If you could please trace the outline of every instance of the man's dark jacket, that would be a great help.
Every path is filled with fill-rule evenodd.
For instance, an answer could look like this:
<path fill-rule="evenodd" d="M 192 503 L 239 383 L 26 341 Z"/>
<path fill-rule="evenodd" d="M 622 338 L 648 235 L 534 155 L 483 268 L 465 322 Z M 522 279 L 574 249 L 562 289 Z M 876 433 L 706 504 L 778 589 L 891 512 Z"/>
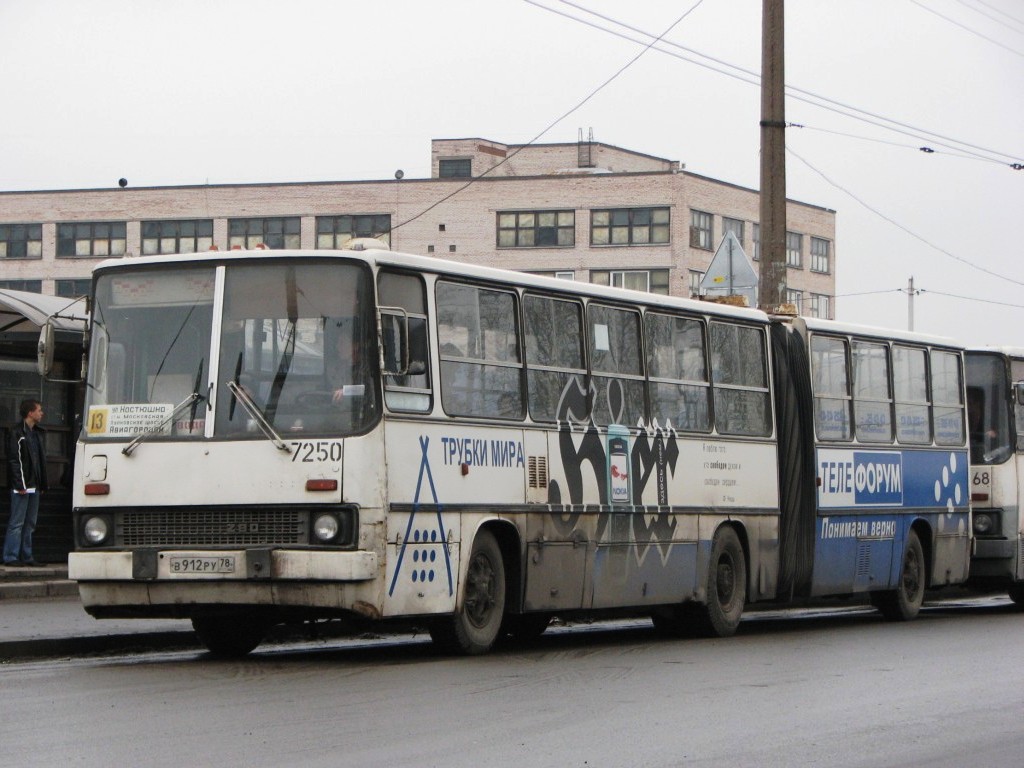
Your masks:
<path fill-rule="evenodd" d="M 45 431 L 37 425 L 32 431 L 22 420 L 12 428 L 9 449 L 9 480 L 11 489 L 16 491 L 31 488 L 44 491 L 47 487 L 45 458 L 40 457 L 31 448 L 33 436 L 29 433 L 34 432 L 39 445 L 39 453 L 45 457 Z"/>

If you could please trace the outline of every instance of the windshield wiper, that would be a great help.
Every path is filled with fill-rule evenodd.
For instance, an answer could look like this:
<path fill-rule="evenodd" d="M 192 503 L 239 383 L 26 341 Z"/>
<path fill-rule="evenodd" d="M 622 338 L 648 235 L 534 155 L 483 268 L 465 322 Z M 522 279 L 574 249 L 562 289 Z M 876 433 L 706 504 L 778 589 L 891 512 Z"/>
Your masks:
<path fill-rule="evenodd" d="M 148 428 L 139 434 L 121 450 L 125 456 L 130 456 L 135 449 L 146 439 L 157 432 L 162 430 L 166 426 L 183 410 L 193 404 L 206 399 L 205 397 L 197 392 L 193 392 L 174 408 L 171 413 L 160 422 Z"/>
<path fill-rule="evenodd" d="M 235 381 L 228 381 L 226 385 L 236 401 L 252 416 L 259 428 L 275 447 L 286 452 L 290 452 L 290 450 L 243 387 Z"/>

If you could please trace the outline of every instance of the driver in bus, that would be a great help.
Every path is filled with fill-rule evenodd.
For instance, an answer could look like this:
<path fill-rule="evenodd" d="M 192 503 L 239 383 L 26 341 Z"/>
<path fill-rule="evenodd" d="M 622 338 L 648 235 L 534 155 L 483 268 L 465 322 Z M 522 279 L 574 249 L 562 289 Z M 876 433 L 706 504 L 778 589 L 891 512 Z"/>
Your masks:
<path fill-rule="evenodd" d="M 362 397 L 370 380 L 370 372 L 367 356 L 363 354 L 361 339 L 358 333 L 358 326 L 352 321 L 341 321 L 335 340 L 334 349 L 335 354 L 325 366 L 333 403 L 341 403 L 348 397 Z"/>

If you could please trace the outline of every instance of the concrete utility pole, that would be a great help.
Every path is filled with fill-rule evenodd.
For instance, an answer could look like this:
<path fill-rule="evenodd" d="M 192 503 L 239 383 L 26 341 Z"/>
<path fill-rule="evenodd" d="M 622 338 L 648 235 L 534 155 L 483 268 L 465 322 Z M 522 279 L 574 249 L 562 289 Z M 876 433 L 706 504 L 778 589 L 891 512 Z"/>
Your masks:
<path fill-rule="evenodd" d="M 763 0 L 762 32 L 761 167 L 760 192 L 760 262 L 758 304 L 763 310 L 771 312 L 785 300 L 786 278 L 786 206 L 785 151 L 784 64 L 784 0 Z"/>

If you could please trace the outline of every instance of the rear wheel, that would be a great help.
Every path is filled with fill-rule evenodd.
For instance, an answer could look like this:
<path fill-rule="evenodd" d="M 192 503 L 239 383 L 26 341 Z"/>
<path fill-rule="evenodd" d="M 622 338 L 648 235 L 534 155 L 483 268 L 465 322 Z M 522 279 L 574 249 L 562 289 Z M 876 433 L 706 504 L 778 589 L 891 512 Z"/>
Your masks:
<path fill-rule="evenodd" d="M 430 633 L 433 641 L 446 650 L 467 655 L 486 653 L 492 646 L 497 638 L 503 622 L 505 603 L 505 573 L 502 555 L 496 539 L 490 531 L 481 530 L 474 541 L 464 588 L 461 607 L 452 615 L 439 619 L 432 623 Z"/>
<path fill-rule="evenodd" d="M 722 527 L 715 535 L 708 569 L 706 602 L 698 613 L 698 631 L 708 636 L 728 637 L 734 634 L 739 626 L 746 600 L 747 573 L 744 551 L 735 530 L 730 527 Z"/>
<path fill-rule="evenodd" d="M 895 590 L 891 590 L 871 593 L 871 602 L 882 614 L 887 621 L 909 621 L 917 616 L 923 603 L 926 581 L 926 568 L 923 550 L 916 532 L 910 530 L 905 548 L 899 581 Z"/>
<path fill-rule="evenodd" d="M 251 617 L 232 615 L 201 615 L 192 617 L 192 625 L 201 642 L 213 656 L 224 658 L 240 658 L 245 656 L 260 644 L 269 628 L 269 624 L 263 620 Z"/>

